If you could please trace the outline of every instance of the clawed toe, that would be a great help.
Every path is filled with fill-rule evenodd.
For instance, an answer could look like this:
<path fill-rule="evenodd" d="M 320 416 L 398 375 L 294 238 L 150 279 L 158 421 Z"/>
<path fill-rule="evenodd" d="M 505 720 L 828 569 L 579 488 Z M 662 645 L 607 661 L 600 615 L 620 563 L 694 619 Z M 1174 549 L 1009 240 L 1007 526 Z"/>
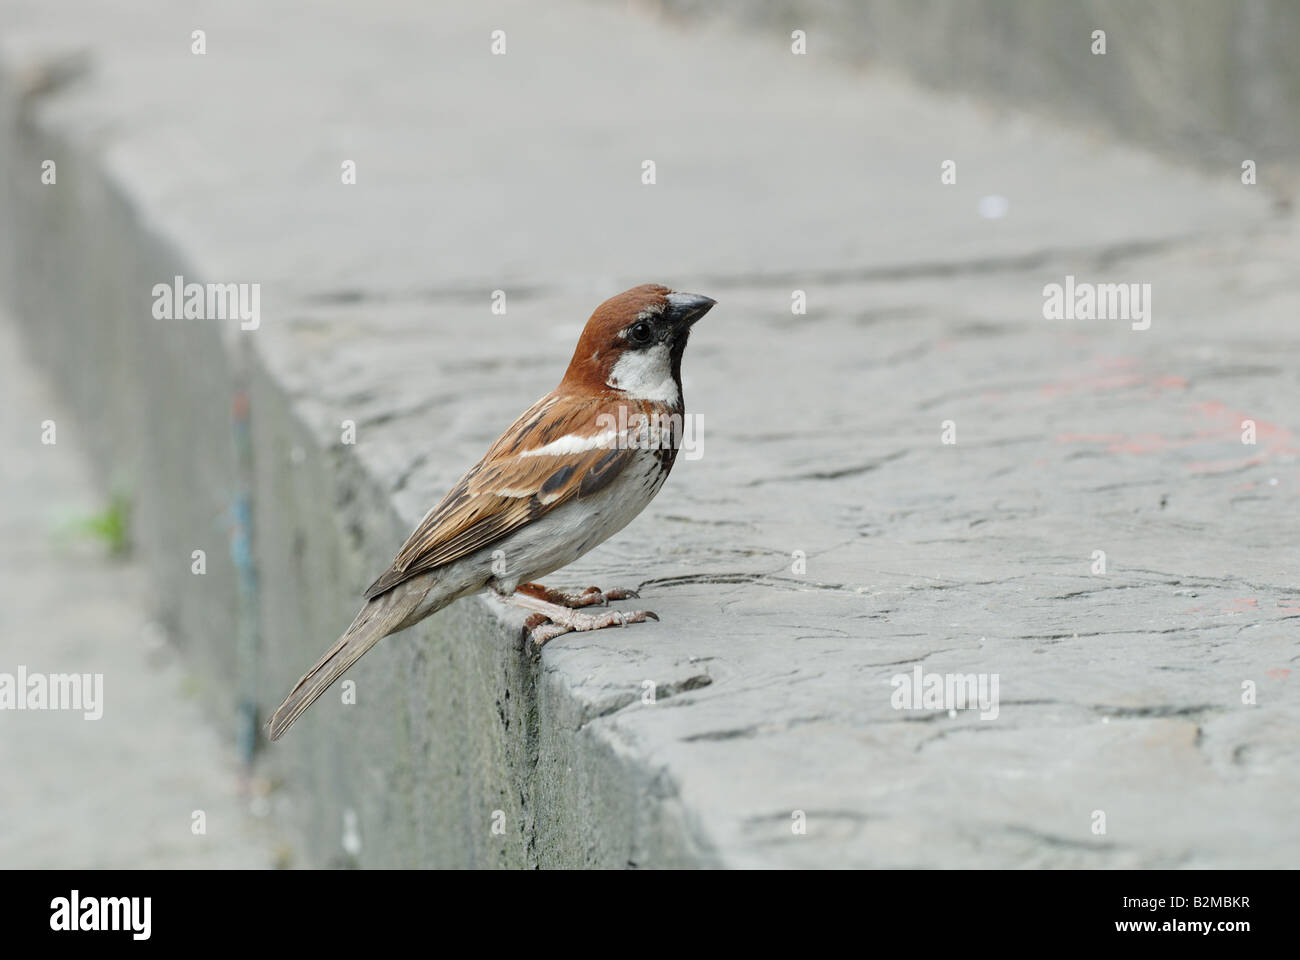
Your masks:
<path fill-rule="evenodd" d="M 524 633 L 538 649 L 554 638 L 573 631 L 584 632 L 660 619 L 653 611 L 627 611 L 612 609 L 597 613 L 581 612 L 581 608 L 637 597 L 636 591 L 627 589 L 612 589 L 603 591 L 593 586 L 584 590 L 556 590 L 537 583 L 522 584 L 514 593 L 502 598 L 508 603 L 533 611 L 524 624 Z"/>
<path fill-rule="evenodd" d="M 588 631 L 601 629 L 614 626 L 625 626 L 629 624 L 644 622 L 648 619 L 659 620 L 658 615 L 651 611 L 630 611 L 615 610 L 602 614 L 574 614 L 572 628 L 576 631 Z"/>
<path fill-rule="evenodd" d="M 613 610 L 600 614 L 586 614 L 568 611 L 550 616 L 539 612 L 531 615 L 525 621 L 524 632 L 537 648 L 542 648 L 549 641 L 570 632 L 585 632 L 661 619 L 652 611 L 630 611 Z"/>
<path fill-rule="evenodd" d="M 593 586 L 583 589 L 550 588 L 538 583 L 530 583 L 520 586 L 519 591 L 551 604 L 576 609 L 600 605 L 607 605 L 612 601 L 636 598 L 640 595 L 634 590 L 625 588 L 613 588 L 606 590 Z"/>
<path fill-rule="evenodd" d="M 621 618 L 620 625 L 644 622 L 647 620 L 652 620 L 658 622 L 660 619 L 657 614 L 652 611 L 635 611 L 631 612 L 617 612 Z"/>
<path fill-rule="evenodd" d="M 639 599 L 639 593 L 635 590 L 628 588 L 613 588 L 603 591 L 603 597 L 606 602 L 611 601 L 629 599 Z"/>
<path fill-rule="evenodd" d="M 523 630 L 525 635 L 537 649 L 542 648 L 546 643 L 555 638 L 571 631 L 572 627 L 554 622 L 542 613 L 534 613 L 526 619 Z"/>
<path fill-rule="evenodd" d="M 635 590 L 624 588 L 612 588 L 605 590 L 595 586 L 591 586 L 581 591 L 565 591 L 559 590 L 553 591 L 555 601 L 576 609 L 598 605 L 608 605 L 611 601 L 638 598 L 639 594 Z"/>
<path fill-rule="evenodd" d="M 610 599 L 608 595 L 595 585 L 578 592 L 572 592 L 567 595 L 567 605 L 575 608 L 579 608 L 596 605 L 606 605 Z"/>

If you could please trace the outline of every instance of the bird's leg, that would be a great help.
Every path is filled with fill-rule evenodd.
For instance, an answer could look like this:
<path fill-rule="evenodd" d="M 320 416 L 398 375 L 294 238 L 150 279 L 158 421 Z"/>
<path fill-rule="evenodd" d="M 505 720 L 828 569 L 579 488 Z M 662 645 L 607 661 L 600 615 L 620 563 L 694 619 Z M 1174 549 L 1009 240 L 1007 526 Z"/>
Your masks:
<path fill-rule="evenodd" d="M 582 613 L 567 606 L 551 602 L 521 588 L 503 599 L 507 602 L 533 612 L 525 626 L 535 644 L 540 647 L 550 640 L 572 631 L 582 632 L 658 619 L 657 615 L 650 611 L 624 611 L 614 610 L 597 614 Z"/>
<path fill-rule="evenodd" d="M 517 591 L 554 604 L 576 609 L 594 605 L 606 605 L 611 601 L 640 597 L 635 590 L 622 588 L 611 588 L 603 591 L 595 585 L 584 590 L 551 588 L 539 583 L 525 583 L 518 586 Z"/>

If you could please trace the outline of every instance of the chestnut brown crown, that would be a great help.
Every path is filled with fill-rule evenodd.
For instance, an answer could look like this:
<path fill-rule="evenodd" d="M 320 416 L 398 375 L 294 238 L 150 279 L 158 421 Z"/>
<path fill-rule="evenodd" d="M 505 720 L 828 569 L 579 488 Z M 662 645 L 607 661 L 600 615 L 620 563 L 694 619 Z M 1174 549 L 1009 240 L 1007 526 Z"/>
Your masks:
<path fill-rule="evenodd" d="M 663 363 L 680 390 L 680 363 L 692 326 L 714 306 L 717 301 L 701 295 L 678 292 L 659 284 L 643 284 L 609 298 L 597 307 L 586 324 L 560 388 L 563 392 L 583 390 L 596 394 L 619 393 L 616 369 L 653 369 L 657 363 Z"/>

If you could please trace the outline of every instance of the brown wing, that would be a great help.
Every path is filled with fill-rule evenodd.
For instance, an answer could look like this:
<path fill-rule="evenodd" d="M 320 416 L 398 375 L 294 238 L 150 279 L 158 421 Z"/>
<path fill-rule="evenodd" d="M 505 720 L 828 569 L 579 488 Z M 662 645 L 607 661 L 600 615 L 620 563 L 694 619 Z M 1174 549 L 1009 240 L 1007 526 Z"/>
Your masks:
<path fill-rule="evenodd" d="M 601 434 L 602 412 L 617 417 L 617 405 L 607 400 L 581 400 L 552 394 L 539 400 L 502 435 L 480 462 L 469 471 L 415 529 L 399 552 L 392 567 L 366 590 L 368 600 L 417 575 L 452 562 L 492 544 L 570 499 L 592 495 L 612 481 L 631 459 L 635 451 L 613 445 L 593 446 L 581 440 Z M 559 452 L 540 454 L 535 452 L 560 440 Z M 566 443 L 562 437 L 578 438 Z"/>

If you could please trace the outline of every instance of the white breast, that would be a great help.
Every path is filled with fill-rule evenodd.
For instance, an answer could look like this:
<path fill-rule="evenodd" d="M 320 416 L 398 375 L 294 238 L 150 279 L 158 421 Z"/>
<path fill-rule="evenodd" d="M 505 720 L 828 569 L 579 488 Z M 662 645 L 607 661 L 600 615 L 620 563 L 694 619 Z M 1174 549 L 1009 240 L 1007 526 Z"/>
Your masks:
<path fill-rule="evenodd" d="M 567 501 L 495 545 L 503 554 L 505 573 L 496 575 L 497 582 L 512 589 L 514 585 L 539 579 L 575 560 L 621 530 L 644 509 L 661 487 L 666 475 L 653 450 L 636 451 L 633 459 L 608 486 L 589 497 Z"/>

